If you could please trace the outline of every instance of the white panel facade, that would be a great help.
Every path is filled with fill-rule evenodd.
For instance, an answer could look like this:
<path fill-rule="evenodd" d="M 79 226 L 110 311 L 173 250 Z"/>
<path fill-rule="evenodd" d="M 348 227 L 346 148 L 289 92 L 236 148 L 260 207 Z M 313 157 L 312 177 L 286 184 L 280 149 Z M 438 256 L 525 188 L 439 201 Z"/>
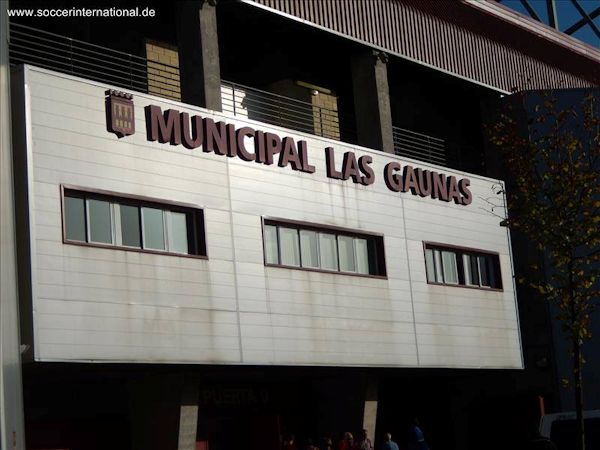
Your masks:
<path fill-rule="evenodd" d="M 358 147 L 135 93 L 136 134 L 119 139 L 107 131 L 104 101 L 107 86 L 30 67 L 26 75 L 29 111 L 29 168 L 35 356 L 40 361 L 132 361 L 136 362 L 429 367 L 522 367 L 521 352 L 508 233 L 484 202 L 498 181 L 456 172 Z M 204 211 L 208 260 L 63 244 L 61 214 L 61 184 L 198 205 Z M 264 266 L 262 224 L 264 216 L 334 226 L 384 235 L 387 278 L 383 279 Z M 306 141 L 313 174 L 260 164 L 146 140 L 144 107 L 150 104 L 224 121 Z M 496 291 L 427 284 L 423 240 L 500 253 L 503 291 Z M 384 165 L 393 160 L 470 179 L 474 202 L 467 206 L 390 191 L 383 181 Z M 345 150 L 372 156 L 376 182 L 367 186 L 326 178 L 324 147 L 334 146 L 337 166 Z"/>

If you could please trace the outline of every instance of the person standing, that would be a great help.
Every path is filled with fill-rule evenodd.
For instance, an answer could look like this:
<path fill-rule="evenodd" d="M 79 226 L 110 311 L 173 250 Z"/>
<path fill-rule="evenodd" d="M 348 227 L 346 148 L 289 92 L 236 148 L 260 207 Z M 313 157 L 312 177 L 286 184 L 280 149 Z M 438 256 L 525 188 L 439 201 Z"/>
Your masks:
<path fill-rule="evenodd" d="M 399 448 L 396 442 L 392 441 L 391 436 L 392 438 L 391 433 L 387 432 L 384 436 L 384 443 L 382 449 L 385 450 L 399 450 Z"/>
<path fill-rule="evenodd" d="M 419 422 L 417 418 L 415 418 L 411 427 L 411 432 L 409 450 L 429 450 L 429 447 L 425 439 L 424 434 L 419 426 Z"/>
<path fill-rule="evenodd" d="M 363 429 L 361 433 L 361 436 L 357 446 L 357 449 L 362 450 L 373 450 L 373 446 L 371 441 L 368 437 L 368 435 L 367 430 Z"/>
<path fill-rule="evenodd" d="M 307 441 L 307 445 L 305 446 L 305 450 L 318 450 L 320 449 L 316 446 L 314 444 L 312 440 L 312 439 L 309 438 Z"/>
<path fill-rule="evenodd" d="M 349 432 L 345 432 L 343 436 L 342 440 L 339 441 L 338 446 L 338 450 L 352 450 L 354 444 L 353 435 Z"/>
<path fill-rule="evenodd" d="M 322 442 L 321 449 L 326 450 L 334 450 L 333 439 L 332 441 L 331 433 L 327 433 L 322 439 Z"/>
<path fill-rule="evenodd" d="M 294 434 L 290 434 L 285 437 L 283 444 L 283 450 L 298 450 L 298 447 L 296 443 Z"/>

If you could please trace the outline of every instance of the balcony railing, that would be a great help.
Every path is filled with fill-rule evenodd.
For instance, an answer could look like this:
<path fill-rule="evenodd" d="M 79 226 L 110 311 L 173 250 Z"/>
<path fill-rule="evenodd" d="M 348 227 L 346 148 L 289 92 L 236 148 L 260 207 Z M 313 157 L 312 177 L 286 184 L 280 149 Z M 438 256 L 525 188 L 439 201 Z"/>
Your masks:
<path fill-rule="evenodd" d="M 179 84 L 167 72 L 175 72 L 175 68 L 162 64 L 157 68 L 155 63 L 143 57 L 137 56 L 78 40 L 12 22 L 11 21 L 9 42 L 10 60 L 12 64 L 25 63 L 66 73 L 138 91 L 162 94 L 167 97 L 179 92 Z M 157 92 L 157 85 L 162 91 Z"/>
<path fill-rule="evenodd" d="M 444 140 L 402 128 L 397 127 L 393 127 L 394 150 L 396 155 L 403 156 L 423 161 L 429 162 L 433 164 L 447 166 L 448 162 L 446 147 Z"/>
<path fill-rule="evenodd" d="M 16 23 L 11 22 L 9 47 L 10 53 L 10 63 L 15 64 L 23 63 L 50 69 L 125 88 L 180 100 L 179 68 L 165 63 L 130 54 Z M 289 97 L 230 82 L 223 82 L 222 87 L 223 110 L 241 116 L 325 137 L 354 143 L 356 139 L 352 116 L 341 112 Z"/>
<path fill-rule="evenodd" d="M 126 53 L 19 24 L 11 21 L 9 47 L 11 64 L 25 63 L 129 89 L 180 100 L 179 68 L 165 63 Z M 223 111 L 239 116 L 320 136 L 351 143 L 357 143 L 355 122 L 352 114 L 294 98 L 223 80 L 221 90 Z M 437 138 L 398 127 L 392 127 L 395 154 L 445 166 L 460 164 L 460 150 Z"/>
<path fill-rule="evenodd" d="M 239 116 L 320 136 L 351 143 L 356 141 L 356 133 L 354 129 L 352 116 L 346 113 L 316 105 L 312 103 L 227 81 L 222 81 L 221 93 L 223 111 Z"/>

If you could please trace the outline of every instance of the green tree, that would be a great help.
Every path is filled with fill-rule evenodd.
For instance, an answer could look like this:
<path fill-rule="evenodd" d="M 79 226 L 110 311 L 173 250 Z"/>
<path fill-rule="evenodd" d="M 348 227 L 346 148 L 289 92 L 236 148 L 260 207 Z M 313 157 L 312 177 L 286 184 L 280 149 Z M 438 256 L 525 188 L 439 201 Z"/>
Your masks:
<path fill-rule="evenodd" d="M 521 233 L 533 243 L 543 255 L 544 264 L 532 267 L 536 279 L 518 280 L 529 285 L 545 298 L 558 306 L 557 318 L 570 343 L 572 357 L 575 400 L 578 428 L 576 449 L 585 450 L 585 442 L 582 367 L 585 361 L 582 352 L 582 343 L 590 337 L 590 316 L 599 295 L 600 254 L 600 126 L 598 100 L 591 94 L 585 96 L 581 104 L 563 107 L 552 92 L 522 93 L 513 93 L 505 110 L 488 129 L 490 141 L 500 149 L 509 178 L 507 191 L 509 215 L 505 225 Z M 516 104 L 527 109 L 527 122 L 518 119 Z"/>

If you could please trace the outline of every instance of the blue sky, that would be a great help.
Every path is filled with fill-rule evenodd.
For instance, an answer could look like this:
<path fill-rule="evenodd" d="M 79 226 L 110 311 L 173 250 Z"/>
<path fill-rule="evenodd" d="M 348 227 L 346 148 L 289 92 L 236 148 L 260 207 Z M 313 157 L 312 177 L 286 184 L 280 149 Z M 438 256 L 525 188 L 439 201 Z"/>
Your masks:
<path fill-rule="evenodd" d="M 555 0 L 557 11 L 559 29 L 564 30 L 568 28 L 577 21 L 581 19 L 581 17 L 577 10 L 570 0 Z M 572 36 L 600 49 L 600 39 L 594 33 L 589 26 L 586 25 L 574 33 Z M 548 17 L 545 0 L 529 0 L 530 4 L 544 23 L 548 24 Z M 522 13 L 527 16 L 530 16 L 519 0 L 501 0 L 502 4 Z M 579 0 L 579 3 L 588 14 L 592 11 L 600 6 L 600 0 Z M 600 15 L 593 20 L 597 27 L 600 28 Z"/>

